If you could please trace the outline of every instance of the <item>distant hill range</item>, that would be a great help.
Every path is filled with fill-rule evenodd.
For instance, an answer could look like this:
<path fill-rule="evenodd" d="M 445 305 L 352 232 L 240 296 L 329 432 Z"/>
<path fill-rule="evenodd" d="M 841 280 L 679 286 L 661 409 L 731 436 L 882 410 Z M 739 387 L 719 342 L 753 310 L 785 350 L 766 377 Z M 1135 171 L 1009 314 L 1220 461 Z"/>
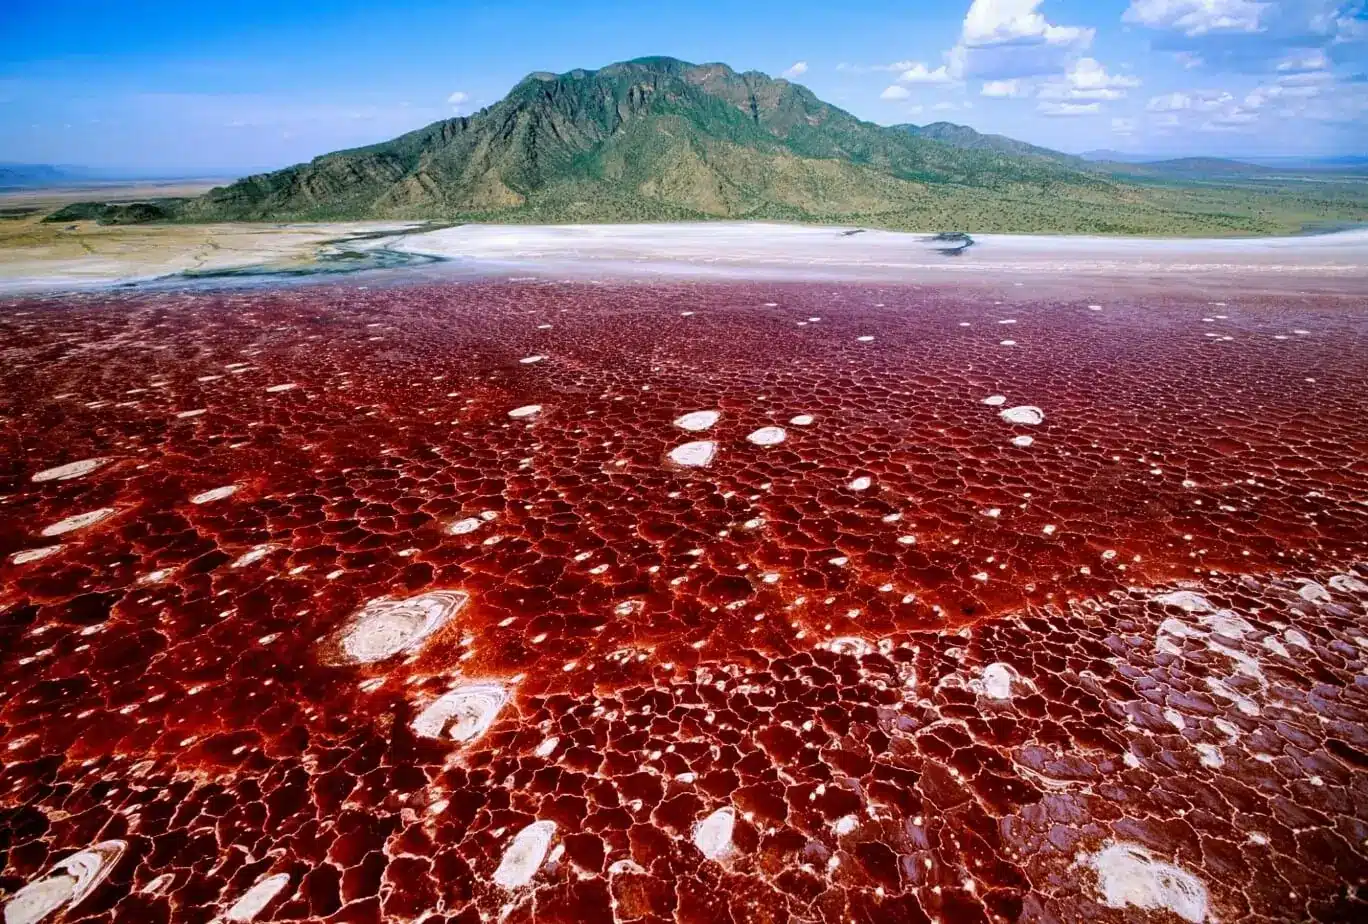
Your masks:
<path fill-rule="evenodd" d="M 718 64 L 695 65 L 671 58 L 653 57 L 561 74 L 531 73 L 503 99 L 472 115 L 445 119 L 381 144 L 331 153 L 283 170 L 252 176 L 179 204 L 157 203 L 180 220 L 322 220 L 374 218 L 525 222 L 687 220 L 718 218 L 804 221 L 926 230 L 1123 233 L 1253 233 L 1280 227 L 1276 203 L 1242 204 L 1209 192 L 1200 200 L 1149 178 L 1118 176 L 1118 168 L 948 123 L 886 127 L 867 122 L 821 100 L 800 84 Z M 1335 210 L 1312 209 L 1314 219 L 1345 219 Z"/>
<path fill-rule="evenodd" d="M 95 173 L 87 168 L 63 165 L 12 163 L 0 162 L 0 188 L 38 188 L 69 185 L 86 181 L 93 177 Z"/>
<path fill-rule="evenodd" d="M 1034 145 L 997 134 L 983 134 L 967 126 L 942 121 L 921 126 L 906 124 L 891 126 L 895 130 L 901 130 L 918 137 L 943 143 L 961 149 L 993 152 L 1020 157 L 1037 157 L 1081 168 L 1086 161 L 1081 157 Z"/>

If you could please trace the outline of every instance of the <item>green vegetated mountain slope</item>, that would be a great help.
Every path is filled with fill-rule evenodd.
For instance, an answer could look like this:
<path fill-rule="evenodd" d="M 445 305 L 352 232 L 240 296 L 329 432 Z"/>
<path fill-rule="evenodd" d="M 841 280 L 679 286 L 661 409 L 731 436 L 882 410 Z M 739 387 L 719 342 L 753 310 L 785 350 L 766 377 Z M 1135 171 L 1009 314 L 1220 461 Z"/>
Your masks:
<path fill-rule="evenodd" d="M 1034 145 L 1002 135 L 981 133 L 967 126 L 942 121 L 919 126 L 912 124 L 902 124 L 891 126 L 895 130 L 901 130 L 921 138 L 938 142 L 962 149 L 991 152 L 1018 157 L 1037 157 L 1082 169 L 1086 168 L 1087 162 L 1081 157 Z"/>
<path fill-rule="evenodd" d="M 718 64 L 695 65 L 669 58 L 646 58 L 589 71 L 531 74 L 498 103 L 471 116 L 444 120 L 384 143 L 326 155 L 280 171 L 247 178 L 185 204 L 179 215 L 184 220 L 301 220 L 397 218 L 534 222 L 663 220 L 729 218 L 836 222 L 922 230 L 1079 231 L 1110 233 L 1222 232 L 1272 230 L 1261 217 L 1208 201 L 1182 202 L 1083 167 L 1064 155 L 1041 156 L 996 145 L 965 146 L 869 123 L 821 101 L 803 86 Z"/>

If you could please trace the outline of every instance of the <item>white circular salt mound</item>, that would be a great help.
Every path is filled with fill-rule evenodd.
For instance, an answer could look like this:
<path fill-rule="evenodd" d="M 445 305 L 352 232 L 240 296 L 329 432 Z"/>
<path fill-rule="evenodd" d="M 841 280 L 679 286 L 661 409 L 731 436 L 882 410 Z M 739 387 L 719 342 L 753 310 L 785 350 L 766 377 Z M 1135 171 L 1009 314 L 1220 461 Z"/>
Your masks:
<path fill-rule="evenodd" d="M 717 809 L 694 828 L 692 840 L 695 846 L 709 859 L 717 860 L 727 855 L 732 850 L 732 837 L 735 820 L 735 811 L 729 807 Z"/>
<path fill-rule="evenodd" d="M 481 736 L 493 723 L 509 696 L 503 687 L 493 683 L 476 683 L 461 687 L 438 698 L 419 714 L 410 725 L 415 733 L 422 737 L 437 739 L 444 733 L 456 742 L 468 742 Z"/>
<path fill-rule="evenodd" d="M 671 450 L 669 454 L 670 460 L 678 465 L 686 467 L 704 467 L 710 464 L 716 453 L 716 443 L 709 441 L 696 441 L 683 444 Z"/>
<path fill-rule="evenodd" d="M 33 881 L 16 892 L 4 908 L 4 924 L 36 924 L 55 912 L 73 909 L 92 893 L 108 875 L 125 852 L 127 845 L 123 840 L 110 840 L 98 844 L 70 856 L 55 864 L 43 878 Z"/>
<path fill-rule="evenodd" d="M 785 429 L 775 426 L 767 426 L 756 430 L 747 436 L 747 440 L 758 446 L 772 446 L 783 442 L 786 437 Z"/>
<path fill-rule="evenodd" d="M 290 882 L 289 874 L 280 873 L 260 879 L 255 883 L 225 912 L 224 919 L 233 922 L 249 922 L 254 920 L 261 912 Z"/>
<path fill-rule="evenodd" d="M 16 565 L 20 565 L 44 559 L 58 552 L 63 547 L 59 544 L 37 548 L 24 550 L 14 553 L 11 557 L 11 562 Z"/>
<path fill-rule="evenodd" d="M 535 821 L 515 834 L 512 842 L 505 851 L 493 876 L 495 883 L 507 890 L 517 889 L 529 883 L 544 862 L 557 828 L 556 822 L 547 820 Z"/>
<path fill-rule="evenodd" d="M 789 422 L 793 425 L 798 426 L 810 426 L 815 420 L 814 416 L 810 414 L 802 414 L 794 416 Z"/>
<path fill-rule="evenodd" d="M 51 537 L 86 528 L 99 522 L 111 515 L 115 509 L 111 507 L 106 507 L 71 516 L 48 526 L 42 530 L 41 535 L 45 537 Z"/>
<path fill-rule="evenodd" d="M 871 476 L 858 476 L 849 483 L 848 488 L 853 491 L 864 491 L 869 489 L 873 483 Z"/>
<path fill-rule="evenodd" d="M 469 517 L 453 522 L 447 529 L 448 535 L 465 535 L 473 532 L 481 526 L 483 521 L 475 517 Z"/>
<path fill-rule="evenodd" d="M 1208 893 L 1206 887 L 1197 877 L 1178 867 L 1161 861 L 1142 846 L 1121 842 L 1112 842 L 1086 860 L 1088 865 L 1096 871 L 1103 904 L 1114 909 L 1134 906 L 1143 910 L 1168 910 L 1184 920 L 1198 924 L 1206 920 L 1208 912 Z"/>
<path fill-rule="evenodd" d="M 452 619 L 465 605 L 469 595 L 456 591 L 433 591 L 403 599 L 379 598 L 368 603 L 347 622 L 338 638 L 338 647 L 345 660 L 351 663 L 374 663 L 417 649 Z"/>
<path fill-rule="evenodd" d="M 1007 422 L 1016 424 L 1037 425 L 1043 422 L 1045 416 L 1043 411 L 1039 408 L 1034 406 L 1017 406 L 1001 411 L 1000 416 Z"/>
<path fill-rule="evenodd" d="M 90 473 L 106 463 L 108 458 L 91 458 L 46 469 L 36 473 L 31 477 L 32 482 L 39 483 L 50 481 L 57 481 L 74 479 Z"/>
<path fill-rule="evenodd" d="M 1002 701 L 1010 699 L 1013 678 L 1015 673 L 1009 665 L 1001 662 L 995 662 L 984 668 L 981 678 L 982 692 L 991 699 Z"/>
<path fill-rule="evenodd" d="M 981 403 L 986 405 L 995 407 L 1000 406 L 1006 403 L 1007 398 L 1002 395 L 993 395 L 983 399 Z"/>
<path fill-rule="evenodd" d="M 1013 438 L 1011 442 L 1015 446 L 1021 448 L 1028 448 L 1034 444 L 1034 438 L 1029 435 L 1022 435 Z"/>
<path fill-rule="evenodd" d="M 193 496 L 190 500 L 191 504 L 200 505 L 210 503 L 230 497 L 237 492 L 238 488 L 234 485 L 229 485 L 209 490 Z"/>
<path fill-rule="evenodd" d="M 524 418 L 536 415 L 541 411 L 542 407 L 534 404 L 519 407 L 509 411 L 507 416 L 517 419 Z"/>
<path fill-rule="evenodd" d="M 704 431 L 715 425 L 720 418 L 720 412 L 716 410 L 701 410 L 687 413 L 674 420 L 674 425 L 687 431 L 693 432 Z"/>

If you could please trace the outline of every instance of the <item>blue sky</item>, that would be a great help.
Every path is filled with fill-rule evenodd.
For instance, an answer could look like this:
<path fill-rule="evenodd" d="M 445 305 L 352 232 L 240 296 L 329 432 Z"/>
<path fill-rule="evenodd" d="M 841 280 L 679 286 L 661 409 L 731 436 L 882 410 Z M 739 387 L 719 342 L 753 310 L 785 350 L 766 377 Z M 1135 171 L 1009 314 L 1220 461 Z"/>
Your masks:
<path fill-rule="evenodd" d="M 833 103 L 879 123 L 953 121 L 1068 151 L 1108 148 L 1154 154 L 1368 154 L 1368 0 L 848 0 L 839 4 L 806 0 L 648 4 L 637 2 L 367 3 L 239 0 L 232 4 L 7 0 L 0 8 L 0 161 L 84 164 L 146 174 L 239 173 L 282 166 L 342 147 L 365 144 L 494 102 L 531 70 L 563 71 L 657 53 L 786 75 Z"/>

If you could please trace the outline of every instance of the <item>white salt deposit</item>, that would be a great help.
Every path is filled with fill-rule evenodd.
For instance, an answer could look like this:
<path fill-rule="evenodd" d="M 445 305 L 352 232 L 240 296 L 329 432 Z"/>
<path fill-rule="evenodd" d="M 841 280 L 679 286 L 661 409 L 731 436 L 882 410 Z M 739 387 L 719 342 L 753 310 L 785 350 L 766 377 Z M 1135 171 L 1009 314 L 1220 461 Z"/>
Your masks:
<path fill-rule="evenodd" d="M 747 436 L 747 440 L 758 446 L 772 446 L 783 442 L 786 437 L 785 429 L 775 426 L 767 426 L 756 430 Z"/>
<path fill-rule="evenodd" d="M 851 814 L 839 818 L 833 825 L 834 832 L 839 836 L 844 836 L 854 831 L 859 825 L 859 818 L 855 815 Z"/>
<path fill-rule="evenodd" d="M 43 878 L 35 880 L 17 891 L 4 907 L 4 924 L 36 924 L 56 912 L 74 909 L 100 885 L 113 869 L 127 848 L 126 841 L 110 839 L 69 856 L 55 864 Z"/>
<path fill-rule="evenodd" d="M 235 494 L 238 489 L 236 485 L 230 485 L 209 490 L 193 496 L 190 500 L 191 504 L 200 505 L 228 498 Z"/>
<path fill-rule="evenodd" d="M 517 419 L 529 417 L 535 415 L 541 411 L 541 406 L 536 404 L 523 406 L 513 409 L 508 412 L 509 417 Z"/>
<path fill-rule="evenodd" d="M 1207 613 L 1212 612 L 1216 609 L 1206 598 L 1192 591 L 1180 590 L 1156 596 L 1153 601 L 1163 605 L 1175 607 L 1191 613 Z"/>
<path fill-rule="evenodd" d="M 1331 577 L 1328 582 L 1331 588 L 1342 593 L 1368 594 L 1368 584 L 1350 574 L 1339 574 Z"/>
<path fill-rule="evenodd" d="M 456 616 L 468 601 L 468 594 L 458 591 L 432 591 L 404 599 L 379 598 L 369 602 L 349 620 L 338 635 L 338 648 L 343 657 L 351 663 L 372 663 L 417 650 Z"/>
<path fill-rule="evenodd" d="M 1001 662 L 995 662 L 984 668 L 981 678 L 983 694 L 992 699 L 1003 701 L 1010 699 L 1014 672 L 1010 666 Z"/>
<path fill-rule="evenodd" d="M 1040 408 L 1033 406 L 1016 406 L 1000 412 L 1002 419 L 1010 423 L 1028 425 L 1037 425 L 1043 422 L 1045 415 Z"/>
<path fill-rule="evenodd" d="M 525 364 L 534 364 L 542 361 L 546 359 L 546 356 L 537 354 L 539 355 L 531 355 L 520 359 L 520 363 Z"/>
<path fill-rule="evenodd" d="M 58 480 L 68 480 L 80 477 L 88 474 L 106 463 L 109 459 L 103 458 L 91 458 L 46 469 L 38 472 L 33 475 L 31 480 L 36 483 Z"/>
<path fill-rule="evenodd" d="M 11 562 L 17 566 L 44 559 L 58 552 L 63 547 L 58 544 L 33 549 L 29 549 L 14 553 L 11 557 Z"/>
<path fill-rule="evenodd" d="M 225 913 L 225 920 L 233 922 L 250 922 L 290 883 L 290 875 L 281 873 L 260 879 L 249 888 Z"/>
<path fill-rule="evenodd" d="M 707 858 L 717 860 L 726 856 L 732 850 L 732 837 L 735 819 L 734 809 L 727 807 L 716 810 L 694 828 L 692 842 Z"/>
<path fill-rule="evenodd" d="M 483 521 L 475 517 L 469 517 L 457 521 L 451 524 L 447 529 L 447 533 L 451 535 L 465 535 L 473 532 L 481 526 Z"/>
<path fill-rule="evenodd" d="M 678 465 L 688 467 L 704 467 L 710 464 L 716 454 L 716 443 L 709 441 L 696 441 L 683 444 L 670 451 L 669 456 L 670 460 Z"/>
<path fill-rule="evenodd" d="M 294 383 L 284 383 L 270 386 L 265 389 L 267 393 L 278 393 L 292 390 L 298 386 Z"/>
<path fill-rule="evenodd" d="M 248 566 L 266 557 L 276 548 L 270 544 L 263 544 L 252 548 L 242 555 L 231 564 L 231 567 L 236 569 Z"/>
<path fill-rule="evenodd" d="M 467 742 L 478 738 L 491 727 L 509 696 L 503 687 L 494 683 L 476 683 L 463 686 L 438 698 L 426 708 L 413 720 L 411 727 L 418 736 L 437 739 L 444 734 L 458 742 Z"/>
<path fill-rule="evenodd" d="M 983 401 L 981 403 L 989 406 L 996 407 L 1001 406 L 1006 403 L 1007 399 L 1005 396 L 999 395 L 993 395 L 981 400 Z"/>
<path fill-rule="evenodd" d="M 86 528 L 103 520 L 115 512 L 113 507 L 105 507 L 69 517 L 48 526 L 42 530 L 41 535 L 45 537 L 51 537 Z"/>
<path fill-rule="evenodd" d="M 814 421 L 813 415 L 807 414 L 799 414 L 790 419 L 789 424 L 797 426 L 810 426 Z"/>
<path fill-rule="evenodd" d="M 1096 871 L 1103 905 L 1113 908 L 1135 907 L 1147 911 L 1166 910 L 1194 924 L 1205 921 L 1208 913 L 1208 894 L 1205 885 L 1192 874 L 1178 867 L 1161 861 L 1140 845 L 1113 841 L 1096 854 L 1087 857 L 1085 863 Z"/>
<path fill-rule="evenodd" d="M 674 425 L 687 431 L 694 432 L 707 430 L 717 423 L 721 415 L 718 410 L 701 410 L 687 413 L 674 420 Z"/>
<path fill-rule="evenodd" d="M 1022 448 L 1029 448 L 1034 442 L 1034 438 L 1029 435 L 1022 435 L 1013 438 L 1011 442 L 1015 446 Z"/>
<path fill-rule="evenodd" d="M 867 476 L 858 476 L 849 483 L 848 488 L 853 491 L 863 491 L 867 490 L 871 487 L 873 482 L 871 477 Z"/>
<path fill-rule="evenodd" d="M 529 883 L 545 861 L 552 840 L 557 830 L 556 822 L 547 820 L 535 821 L 515 834 L 511 844 L 507 847 L 493 876 L 495 883 L 507 890 L 517 889 Z"/>

